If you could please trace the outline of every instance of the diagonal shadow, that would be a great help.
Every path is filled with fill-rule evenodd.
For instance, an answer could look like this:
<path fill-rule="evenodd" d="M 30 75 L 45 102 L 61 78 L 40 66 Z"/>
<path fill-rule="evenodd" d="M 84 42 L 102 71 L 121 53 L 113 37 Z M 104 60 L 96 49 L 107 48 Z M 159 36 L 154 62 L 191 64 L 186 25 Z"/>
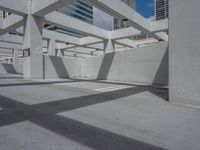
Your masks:
<path fill-rule="evenodd" d="M 66 99 L 43 103 L 31 105 L 27 105 L 23 103 L 19 102 L 16 101 L 3 96 L 0 96 L 0 105 L 3 109 L 5 111 L 0 111 L 4 113 L 4 115 L 11 111 L 16 112 L 15 115 L 18 114 L 19 110 L 23 112 L 21 116 L 28 114 L 28 112 L 38 112 L 51 114 L 55 114 L 60 112 L 72 110 L 84 107 L 89 106 L 114 100 L 132 95 L 145 91 L 145 89 L 138 87 L 134 87 L 136 88 L 132 88 L 120 90 L 113 92 L 102 93 L 78 97 Z M 9 123 L 1 121 L 0 126 L 3 126 L 9 124 Z M 15 120 L 17 117 L 16 115 Z"/>
<path fill-rule="evenodd" d="M 0 77 L 0 79 L 23 79 L 23 77 Z"/>
<path fill-rule="evenodd" d="M 169 69 L 168 65 L 168 61 L 169 63 L 168 58 L 169 58 L 168 55 L 168 47 L 162 59 L 158 69 L 154 78 L 153 82 L 154 84 L 158 84 L 159 85 L 161 83 L 166 82 L 166 85 L 168 85 L 168 79 L 169 81 L 168 76 L 168 67 Z M 166 79 L 167 81 L 167 82 L 165 81 Z"/>
<path fill-rule="evenodd" d="M 124 89 L 115 91 L 102 93 L 78 97 L 66 99 L 50 102 L 39 104 L 37 104 L 31 105 L 32 108 L 38 110 L 43 111 L 55 114 L 60 112 L 72 110 L 88 106 L 106 102 L 119 99 L 120 98 L 128 97 L 129 96 L 146 91 L 146 89 L 142 87 L 134 87 L 132 88 Z"/>
<path fill-rule="evenodd" d="M 44 107 L 35 108 L 36 106 L 38 107 L 39 105 L 34 105 L 34 107 L 16 101 L 0 95 L 0 99 L 2 100 L 1 105 L 6 106 L 8 108 L 10 108 L 16 105 L 16 107 L 12 110 L 5 110 L 5 106 L 2 112 L 0 110 L 0 117 L 4 119 L 0 119 L 0 126 L 7 125 L 10 123 L 14 123 L 14 121 L 18 122 L 27 120 L 31 121 L 31 122 L 51 131 L 64 137 L 70 139 L 95 150 L 112 150 L 110 149 L 117 150 L 152 150 L 150 149 L 159 150 L 164 150 L 164 149 L 147 143 L 126 137 L 100 128 L 77 121 L 72 119 L 57 115 L 53 114 L 48 111 L 43 111 Z M 71 107 L 75 108 L 82 107 L 78 105 L 77 107 Z M 94 103 L 88 103 L 88 105 L 92 105 Z M 100 102 L 105 102 L 105 100 L 104 100 Z M 57 107 L 57 105 L 54 106 Z"/>
<path fill-rule="evenodd" d="M 2 63 L 2 65 L 7 73 L 12 73 L 17 74 L 17 72 L 13 65 L 14 64 L 6 64 Z"/>
<path fill-rule="evenodd" d="M 62 58 L 61 57 L 53 56 L 49 56 L 50 60 L 52 63 L 58 77 L 61 78 L 69 78 L 69 75 L 65 65 Z"/>
<path fill-rule="evenodd" d="M 108 74 L 111 68 L 112 64 L 115 54 L 115 52 L 111 53 L 105 54 L 104 55 L 100 68 L 97 76 L 97 80 L 103 80 L 107 79 Z"/>
<path fill-rule="evenodd" d="M 163 150 L 165 149 L 150 144 L 123 136 L 103 129 L 96 127 L 68 118 L 56 115 L 43 115 L 38 119 L 37 119 L 39 114 L 29 120 L 32 121 L 32 122 L 55 133 L 84 145 L 91 148 L 95 150 Z"/>

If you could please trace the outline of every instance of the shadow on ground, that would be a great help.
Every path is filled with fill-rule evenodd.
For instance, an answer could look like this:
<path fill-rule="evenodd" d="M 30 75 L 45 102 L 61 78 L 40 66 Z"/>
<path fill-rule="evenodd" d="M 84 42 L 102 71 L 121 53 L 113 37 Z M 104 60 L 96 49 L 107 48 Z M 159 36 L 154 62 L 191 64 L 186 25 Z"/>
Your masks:
<path fill-rule="evenodd" d="M 125 89 L 112 92 L 103 93 L 66 99 L 50 102 L 40 104 L 28 105 L 6 97 L 4 96 L 0 96 L 0 106 L 4 109 L 0 111 L 0 127 L 6 126 L 15 123 L 23 121 L 29 121 L 62 136 L 72 140 L 95 150 L 163 150 L 165 149 L 150 144 L 123 136 L 94 126 L 90 125 L 65 117 L 57 115 L 57 113 L 62 112 L 93 105 L 110 101 L 136 94 L 148 90 L 143 87 L 132 87 L 134 88 Z"/>

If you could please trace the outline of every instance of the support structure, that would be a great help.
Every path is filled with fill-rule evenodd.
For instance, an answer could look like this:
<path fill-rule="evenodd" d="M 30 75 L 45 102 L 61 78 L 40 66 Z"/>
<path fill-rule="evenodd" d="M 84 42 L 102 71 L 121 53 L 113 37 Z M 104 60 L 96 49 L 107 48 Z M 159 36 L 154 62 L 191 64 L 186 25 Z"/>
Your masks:
<path fill-rule="evenodd" d="M 54 56 L 56 55 L 56 43 L 55 38 L 51 38 L 50 40 L 49 38 L 48 47 L 48 54 Z"/>
<path fill-rule="evenodd" d="M 18 49 L 13 49 L 13 64 L 18 64 L 18 61 L 19 53 Z"/>
<path fill-rule="evenodd" d="M 200 58 L 200 45 L 199 41 L 200 33 L 199 26 L 200 22 L 199 18 L 200 10 L 199 8 L 200 2 L 199 0 L 189 0 L 191 1 L 183 0 L 169 0 L 169 21 L 170 19 L 169 26 L 169 97 L 172 102 L 190 104 L 196 105 L 200 105 Z"/>
<path fill-rule="evenodd" d="M 40 17 L 36 17 L 30 14 L 26 17 L 26 18 L 24 37 L 23 50 L 25 50 L 29 51 L 30 55 L 30 56 L 25 58 L 24 67 L 24 78 L 33 78 L 31 79 L 38 78 L 43 78 L 43 65 L 44 67 L 43 61 L 42 50 L 43 46 L 42 33 L 42 20 Z"/>

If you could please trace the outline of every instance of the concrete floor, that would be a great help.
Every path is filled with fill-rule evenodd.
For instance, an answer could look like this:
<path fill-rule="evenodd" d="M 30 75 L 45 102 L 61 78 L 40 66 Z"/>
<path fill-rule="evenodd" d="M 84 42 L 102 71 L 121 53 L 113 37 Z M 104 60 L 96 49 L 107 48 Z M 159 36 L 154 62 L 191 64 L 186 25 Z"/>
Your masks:
<path fill-rule="evenodd" d="M 162 150 L 166 149 L 177 150 L 200 150 L 200 110 L 174 105 L 167 102 L 167 90 L 165 89 L 142 86 L 129 85 L 116 83 L 96 82 L 69 80 L 57 80 L 53 79 L 44 81 L 40 80 L 31 81 L 25 80 L 19 75 L 0 74 L 0 150 Z"/>

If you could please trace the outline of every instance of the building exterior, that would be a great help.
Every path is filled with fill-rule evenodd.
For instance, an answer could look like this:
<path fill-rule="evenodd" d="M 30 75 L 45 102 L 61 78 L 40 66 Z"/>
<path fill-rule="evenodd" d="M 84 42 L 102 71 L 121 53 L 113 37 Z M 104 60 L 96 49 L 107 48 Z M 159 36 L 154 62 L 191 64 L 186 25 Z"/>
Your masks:
<path fill-rule="evenodd" d="M 93 7 L 89 5 L 85 2 L 83 1 L 85 0 L 75 0 L 67 6 L 65 6 L 59 9 L 58 11 L 65 14 L 73 17 L 77 19 L 81 20 L 90 24 L 93 24 Z M 77 33 L 73 31 L 55 27 L 53 27 L 53 30 L 56 30 L 58 32 L 74 36 L 79 37 L 81 37 L 79 38 L 86 36 L 79 33 Z"/>
<path fill-rule="evenodd" d="M 155 0 L 155 19 L 158 20 L 162 20 L 168 18 L 168 9 L 169 5 L 168 4 L 168 0 Z"/>
<path fill-rule="evenodd" d="M 93 7 L 89 5 L 85 2 L 83 1 L 85 0 L 74 0 L 71 4 L 66 7 L 61 8 L 59 11 L 61 12 L 69 15 L 76 18 L 91 24 L 93 23 Z"/>
<path fill-rule="evenodd" d="M 123 22 L 125 21 L 115 18 L 114 19 L 114 30 L 117 29 L 127 27 L 127 25 Z M 135 0 L 120 0 L 129 6 L 134 9 L 136 9 L 136 4 Z"/>

